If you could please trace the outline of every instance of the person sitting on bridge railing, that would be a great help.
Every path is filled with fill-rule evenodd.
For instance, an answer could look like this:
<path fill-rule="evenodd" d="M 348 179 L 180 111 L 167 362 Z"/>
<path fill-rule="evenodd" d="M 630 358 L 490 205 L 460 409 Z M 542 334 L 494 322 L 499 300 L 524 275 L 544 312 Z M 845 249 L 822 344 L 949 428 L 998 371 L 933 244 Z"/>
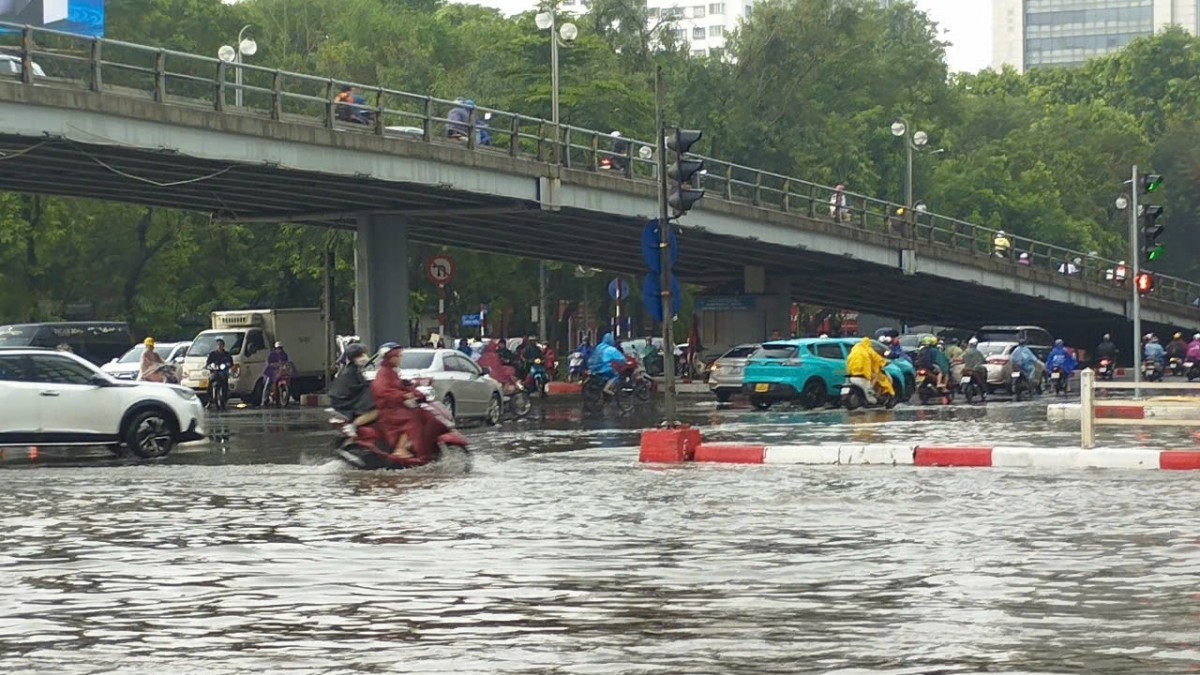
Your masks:
<path fill-rule="evenodd" d="M 835 192 L 831 195 L 830 202 L 830 217 L 837 222 L 849 222 L 851 218 L 847 197 L 845 193 L 846 187 L 842 184 L 838 184 L 835 188 Z"/>
<path fill-rule="evenodd" d="M 998 258 L 1009 258 L 1012 247 L 1012 243 L 1003 230 L 995 232 L 993 240 L 993 248 L 994 256 Z"/>
<path fill-rule="evenodd" d="M 372 120 L 369 111 L 365 111 L 366 100 L 353 86 L 345 85 L 335 99 L 337 104 L 336 115 L 339 120 L 346 122 L 361 124 L 371 124 Z"/>

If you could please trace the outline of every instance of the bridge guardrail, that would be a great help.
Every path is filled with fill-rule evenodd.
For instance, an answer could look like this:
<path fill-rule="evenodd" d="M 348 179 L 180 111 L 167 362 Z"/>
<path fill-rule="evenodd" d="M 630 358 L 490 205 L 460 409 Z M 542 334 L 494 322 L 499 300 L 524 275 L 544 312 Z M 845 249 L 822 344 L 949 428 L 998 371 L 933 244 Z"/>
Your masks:
<path fill-rule="evenodd" d="M 614 152 L 618 136 L 562 124 L 557 131 L 548 120 L 479 106 L 470 113 L 465 140 L 448 139 L 449 111 L 457 105 L 455 101 L 336 79 L 296 73 L 249 64 L 230 64 L 215 58 L 118 41 L 0 22 L 0 51 L 22 60 L 22 82 L 144 97 L 162 103 L 190 106 L 348 131 L 420 139 L 426 142 L 460 143 L 475 151 L 500 152 L 547 162 L 557 159 L 567 168 L 602 171 L 605 159 L 616 160 L 608 170 L 634 180 L 653 180 L 656 176 L 655 143 L 622 137 L 624 148 Z M 829 221 L 841 227 L 881 233 L 919 245 L 947 248 L 982 258 L 996 258 L 992 243 L 996 230 L 935 213 L 897 212 L 901 205 L 846 191 L 847 207 L 836 211 L 831 206 L 832 187 L 704 156 L 708 171 L 698 181 L 711 198 Z M 1061 264 L 1080 259 L 1078 279 L 1092 287 L 1111 288 L 1104 271 L 1117 267 L 1117 261 L 1010 234 L 1011 247 L 1005 257 L 1010 264 L 1021 265 L 1019 253 L 1028 253 L 1028 267 L 1057 272 Z M 1191 307 L 1200 296 L 1200 284 L 1159 273 L 1153 299 Z M 359 116 L 360 124 L 340 119 L 336 96 L 347 86 L 357 89 L 365 102 L 348 107 Z M 37 63 L 46 73 L 44 80 L 33 75 L 32 64 Z M 491 144 L 481 144 L 480 130 L 487 128 Z M 241 69 L 241 85 L 235 75 Z"/>

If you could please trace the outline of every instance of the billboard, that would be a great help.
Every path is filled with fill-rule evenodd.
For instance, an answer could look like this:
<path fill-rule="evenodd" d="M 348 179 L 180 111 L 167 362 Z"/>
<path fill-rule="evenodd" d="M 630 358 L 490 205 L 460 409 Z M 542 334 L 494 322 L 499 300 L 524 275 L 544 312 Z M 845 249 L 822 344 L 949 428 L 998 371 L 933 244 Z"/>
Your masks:
<path fill-rule="evenodd" d="M 5 22 L 40 27 L 94 37 L 102 37 L 104 33 L 105 0 L 0 0 L 0 21 Z"/>

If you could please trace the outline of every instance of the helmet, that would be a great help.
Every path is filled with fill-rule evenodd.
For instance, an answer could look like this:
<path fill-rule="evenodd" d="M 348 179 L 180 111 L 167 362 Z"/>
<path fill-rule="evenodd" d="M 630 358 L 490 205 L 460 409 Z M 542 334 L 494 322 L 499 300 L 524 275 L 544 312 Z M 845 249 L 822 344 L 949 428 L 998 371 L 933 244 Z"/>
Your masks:
<path fill-rule="evenodd" d="M 361 356 L 365 356 L 367 353 L 367 348 L 360 343 L 353 343 L 345 351 L 346 359 L 353 360 Z"/>
<path fill-rule="evenodd" d="M 1111 339 L 1111 335 L 1107 333 L 1102 336 L 1102 340 L 1106 341 L 1110 341 Z"/>
<path fill-rule="evenodd" d="M 1020 259 L 1029 259 L 1029 253 L 1025 252 L 1022 252 L 1019 256 Z"/>
<path fill-rule="evenodd" d="M 968 340 L 968 344 L 972 346 L 977 345 L 979 341 L 978 340 L 977 338 L 973 337 Z"/>
<path fill-rule="evenodd" d="M 1200 340 L 1200 333 L 1197 333 L 1193 335 L 1193 340 Z"/>
<path fill-rule="evenodd" d="M 1019 347 L 1020 346 L 1026 346 L 1028 342 L 1026 338 L 1021 338 L 1018 342 Z"/>
<path fill-rule="evenodd" d="M 933 336 L 927 336 L 921 339 L 921 346 L 936 346 L 937 342 L 937 338 Z"/>
<path fill-rule="evenodd" d="M 385 354 L 393 350 L 401 348 L 398 343 L 389 341 L 381 344 L 378 350 L 380 354 Z"/>
<path fill-rule="evenodd" d="M 1153 333 L 1148 333 L 1143 336 L 1143 340 L 1148 341 L 1152 339 L 1153 339 L 1154 335 Z"/>
<path fill-rule="evenodd" d="M 143 344 L 147 347 L 153 348 L 156 344 L 154 338 L 150 337 L 146 337 Z"/>
<path fill-rule="evenodd" d="M 886 345 L 890 345 L 892 341 L 891 337 L 887 335 L 885 335 L 880 338 L 880 342 Z"/>
<path fill-rule="evenodd" d="M 475 105 L 474 101 L 470 99 L 465 99 L 462 103 L 463 106 L 468 109 L 474 109 Z"/>
<path fill-rule="evenodd" d="M 610 134 L 610 136 L 615 137 L 620 137 L 622 133 L 618 130 L 613 130 Z"/>
<path fill-rule="evenodd" d="M 1061 339 L 1056 339 L 1054 343 L 1054 346 L 1058 347 L 1059 346 L 1063 346 L 1065 342 Z"/>
<path fill-rule="evenodd" d="M 1076 265 L 1081 265 L 1082 261 L 1080 257 L 1075 257 L 1072 262 Z"/>
<path fill-rule="evenodd" d="M 1182 339 L 1183 336 L 1181 332 L 1176 332 L 1173 337 L 1173 339 Z"/>
<path fill-rule="evenodd" d="M 281 348 L 283 347 L 282 342 L 278 341 L 277 340 L 274 344 L 274 348 Z"/>
<path fill-rule="evenodd" d="M 1005 236 L 1005 232 L 1002 230 L 998 230 L 995 234 L 996 237 L 1001 237 Z"/>

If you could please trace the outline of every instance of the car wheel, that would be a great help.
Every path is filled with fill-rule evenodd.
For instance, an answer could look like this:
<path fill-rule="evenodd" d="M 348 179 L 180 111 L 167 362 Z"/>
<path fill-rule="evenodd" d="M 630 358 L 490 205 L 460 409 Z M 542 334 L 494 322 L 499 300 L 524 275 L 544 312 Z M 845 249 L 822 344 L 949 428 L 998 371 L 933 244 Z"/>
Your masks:
<path fill-rule="evenodd" d="M 502 410 L 502 401 L 499 394 L 493 393 L 488 405 L 485 418 L 485 423 L 489 426 L 495 426 L 500 422 Z"/>
<path fill-rule="evenodd" d="M 731 400 L 732 396 L 732 392 L 725 390 L 717 390 L 715 393 L 717 399 L 719 403 L 727 403 Z"/>
<path fill-rule="evenodd" d="M 451 394 L 447 394 L 444 398 L 442 402 L 443 404 L 449 412 L 452 419 L 456 419 L 455 399 Z"/>
<path fill-rule="evenodd" d="M 127 425 L 123 437 L 128 448 L 139 457 L 148 459 L 165 457 L 173 448 L 176 442 L 174 423 L 169 414 L 160 409 L 151 409 L 135 414 Z"/>
<path fill-rule="evenodd" d="M 751 397 L 750 402 L 753 407 L 759 410 L 767 410 L 772 406 L 772 401 L 768 399 L 757 397 Z"/>
<path fill-rule="evenodd" d="M 243 397 L 242 400 L 246 403 L 252 406 L 258 406 L 263 402 L 264 390 L 264 383 L 262 379 L 259 379 L 256 383 L 249 397 Z"/>
<path fill-rule="evenodd" d="M 799 398 L 802 406 L 806 409 L 811 410 L 824 404 L 826 398 L 825 385 L 819 380 L 814 378 L 808 381 L 804 386 Z"/>

